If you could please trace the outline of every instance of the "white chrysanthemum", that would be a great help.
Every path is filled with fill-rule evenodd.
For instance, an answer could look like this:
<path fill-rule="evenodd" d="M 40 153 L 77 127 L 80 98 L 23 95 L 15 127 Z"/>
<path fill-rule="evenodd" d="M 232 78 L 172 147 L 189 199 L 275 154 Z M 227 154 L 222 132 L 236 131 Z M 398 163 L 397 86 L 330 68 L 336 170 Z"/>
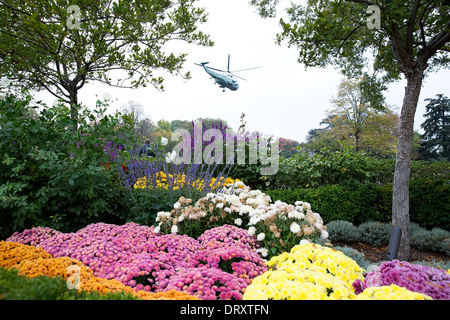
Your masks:
<path fill-rule="evenodd" d="M 170 216 L 170 212 L 158 212 L 155 221 L 161 221 L 162 218 L 168 218 Z"/>
<path fill-rule="evenodd" d="M 288 217 L 291 218 L 300 219 L 298 220 L 304 219 L 305 215 L 303 213 L 296 210 L 295 210 L 293 211 L 292 211 L 288 213 Z"/>
<path fill-rule="evenodd" d="M 179 226 L 175 225 L 171 227 L 171 233 L 177 233 L 178 231 L 178 227 Z"/>
<path fill-rule="evenodd" d="M 265 238 L 265 234 L 263 233 L 261 233 L 257 235 L 257 240 L 259 241 L 263 241 Z"/>
<path fill-rule="evenodd" d="M 299 244 L 302 245 L 311 243 L 306 239 L 302 239 Z"/>
<path fill-rule="evenodd" d="M 181 208 L 181 204 L 178 202 L 177 201 L 174 205 L 174 209 L 176 209 L 176 210 L 180 208 Z"/>
<path fill-rule="evenodd" d="M 251 236 L 255 235 L 256 231 L 256 228 L 252 226 L 248 229 L 248 234 Z"/>
<path fill-rule="evenodd" d="M 168 139 L 164 137 L 161 137 L 161 143 L 164 147 L 165 146 L 168 144 Z"/>
<path fill-rule="evenodd" d="M 290 231 L 294 233 L 298 233 L 301 229 L 300 225 L 299 225 L 295 222 L 293 222 L 290 226 Z"/>
<path fill-rule="evenodd" d="M 234 223 L 239 226 L 241 226 L 242 222 L 242 219 L 238 218 L 234 220 Z"/>
<path fill-rule="evenodd" d="M 268 254 L 268 249 L 266 248 L 259 248 L 255 251 L 258 253 L 262 253 L 261 254 L 262 257 L 266 257 Z"/>
<path fill-rule="evenodd" d="M 249 225 L 254 225 L 256 224 L 261 220 L 260 217 L 257 216 L 253 216 L 250 218 Z"/>
<path fill-rule="evenodd" d="M 240 212 L 244 214 L 249 213 L 254 210 L 251 206 L 247 205 L 244 205 L 240 207 Z"/>
<path fill-rule="evenodd" d="M 9 86 L 11 82 L 8 78 L 4 76 L 4 78 L 3 76 L 0 80 L 0 86 L 5 88 Z"/>

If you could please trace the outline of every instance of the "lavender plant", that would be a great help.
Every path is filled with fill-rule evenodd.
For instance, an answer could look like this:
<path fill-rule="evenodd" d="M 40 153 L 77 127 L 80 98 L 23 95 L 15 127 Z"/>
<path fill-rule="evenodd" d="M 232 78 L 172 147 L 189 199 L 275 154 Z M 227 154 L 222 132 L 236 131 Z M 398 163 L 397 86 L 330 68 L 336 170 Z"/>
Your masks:
<path fill-rule="evenodd" d="M 194 126 L 194 139 L 190 138 L 188 130 L 181 131 L 182 142 L 176 146 L 169 157 L 140 158 L 121 153 L 119 147 L 109 143 L 106 149 L 110 154 L 116 165 L 117 172 L 121 183 L 129 192 L 130 197 L 127 201 L 130 208 L 130 213 L 126 220 L 147 225 L 154 224 L 157 212 L 170 210 L 175 202 L 182 196 L 187 197 L 196 201 L 220 186 L 220 182 L 226 179 L 233 165 L 230 161 L 223 161 L 223 149 L 215 148 L 208 154 L 208 149 L 215 140 L 211 138 L 209 142 L 202 139 L 199 143 L 198 137 L 204 137 L 200 134 L 207 129 L 203 123 L 203 127 Z M 227 127 L 213 123 L 211 127 L 226 143 L 234 143 L 234 139 L 244 139 L 239 134 L 231 137 L 227 133 Z M 181 150 L 184 162 L 174 161 L 174 152 L 179 154 Z M 204 158 L 204 153 L 215 161 L 201 161 L 200 156 Z"/>

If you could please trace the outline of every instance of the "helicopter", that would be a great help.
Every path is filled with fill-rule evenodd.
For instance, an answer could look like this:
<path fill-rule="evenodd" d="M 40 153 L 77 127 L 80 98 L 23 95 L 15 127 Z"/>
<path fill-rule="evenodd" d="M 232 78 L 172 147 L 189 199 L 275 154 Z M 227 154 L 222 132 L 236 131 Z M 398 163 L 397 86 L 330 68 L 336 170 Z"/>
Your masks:
<path fill-rule="evenodd" d="M 229 68 L 230 64 L 230 55 L 228 55 L 228 62 L 227 71 L 222 70 L 206 66 L 209 62 L 196 63 L 194 64 L 203 67 L 206 72 L 214 79 L 215 79 L 215 83 L 219 84 L 219 87 L 223 89 L 223 93 L 227 87 L 230 90 L 235 91 L 239 89 L 239 84 L 236 78 L 247 80 L 243 78 L 235 75 L 233 73 L 260 68 L 262 66 L 257 67 L 239 70 L 230 72 Z"/>

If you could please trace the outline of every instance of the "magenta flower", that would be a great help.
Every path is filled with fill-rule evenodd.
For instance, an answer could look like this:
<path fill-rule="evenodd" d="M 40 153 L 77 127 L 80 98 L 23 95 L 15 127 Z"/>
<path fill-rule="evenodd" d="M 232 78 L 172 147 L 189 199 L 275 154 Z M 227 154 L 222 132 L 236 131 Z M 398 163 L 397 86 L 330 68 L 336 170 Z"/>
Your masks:
<path fill-rule="evenodd" d="M 443 270 L 436 268 L 414 264 L 403 261 L 394 260 L 384 262 L 372 272 L 368 273 L 364 281 L 358 280 L 353 283 L 356 293 L 358 294 L 368 287 L 379 286 L 387 286 L 394 284 L 401 286 L 411 291 L 422 293 L 427 295 L 436 300 L 450 300 L 450 275 Z"/>
<path fill-rule="evenodd" d="M 35 246 L 39 245 L 42 241 L 50 238 L 58 234 L 62 233 L 49 227 L 33 227 L 35 228 L 27 229 L 20 233 L 15 231 L 10 237 L 6 239 L 6 241 L 19 243 L 27 245 Z"/>
<path fill-rule="evenodd" d="M 255 252 L 240 248 L 242 247 L 232 245 L 228 247 L 221 247 L 199 251 L 192 262 L 192 267 L 203 266 L 219 269 L 223 271 L 234 275 L 245 280 L 247 284 L 250 284 L 253 278 L 267 271 L 267 267 L 261 257 Z"/>
<path fill-rule="evenodd" d="M 200 243 L 202 249 L 208 249 L 222 247 L 227 247 L 231 245 L 240 247 L 244 249 L 252 251 L 256 251 L 259 246 L 256 236 L 250 236 L 247 231 L 241 228 L 231 225 L 225 225 L 213 228 L 205 231 L 198 239 Z"/>
<path fill-rule="evenodd" d="M 190 260 L 192 260 L 198 251 L 200 247 L 199 241 L 185 235 L 168 234 L 166 235 L 161 235 L 150 239 L 146 242 L 141 244 L 138 251 L 151 253 L 162 252 L 166 253 L 170 255 L 175 266 L 185 267 L 189 267 L 190 263 Z"/>
<path fill-rule="evenodd" d="M 195 295 L 204 300 L 223 300 L 227 299 L 238 300 L 242 300 L 242 296 L 248 284 L 242 279 L 219 269 L 201 266 L 197 268 L 184 268 L 177 272 L 174 276 L 170 277 L 166 290 L 176 290 L 186 292 L 192 295 Z"/>

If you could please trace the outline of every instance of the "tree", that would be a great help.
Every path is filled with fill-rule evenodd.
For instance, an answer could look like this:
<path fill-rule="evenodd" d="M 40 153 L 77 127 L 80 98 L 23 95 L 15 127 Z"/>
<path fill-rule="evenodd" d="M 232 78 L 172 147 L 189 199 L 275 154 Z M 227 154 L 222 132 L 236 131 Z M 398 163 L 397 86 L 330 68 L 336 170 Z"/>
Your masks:
<path fill-rule="evenodd" d="M 433 99 L 428 98 L 424 100 L 429 102 L 426 106 L 425 121 L 420 125 L 425 132 L 422 136 L 421 148 L 422 158 L 429 159 L 437 159 L 442 158 L 450 161 L 450 99 L 438 93 L 437 98 Z"/>
<path fill-rule="evenodd" d="M 333 107 L 328 113 L 327 120 L 323 120 L 330 124 L 329 127 L 333 136 L 340 140 L 344 139 L 351 144 L 356 152 L 363 151 L 372 156 L 384 158 L 395 155 L 397 145 L 397 141 L 398 116 L 385 104 L 383 104 L 384 99 L 379 99 L 375 105 L 371 103 L 362 86 L 365 80 L 361 79 L 348 79 L 341 82 L 338 88 L 337 96 L 330 99 Z"/>
<path fill-rule="evenodd" d="M 300 145 L 297 141 L 289 139 L 283 138 L 279 138 L 279 155 L 287 158 L 291 157 L 298 152 L 297 149 Z"/>
<path fill-rule="evenodd" d="M 293 3 L 287 10 L 289 21 L 281 20 L 282 32 L 277 36 L 278 44 L 287 39 L 288 46 L 295 46 L 299 51 L 298 61 L 308 67 L 324 67 L 331 64 L 340 68 L 349 79 L 367 72 L 364 68 L 369 61 L 368 56 L 372 56 L 374 74 L 378 78 L 372 77 L 374 84 L 400 80 L 403 75 L 407 83 L 401 111 L 393 190 L 392 222 L 403 230 L 398 258 L 402 260 L 409 260 L 410 253 L 409 234 L 409 188 L 410 168 L 414 130 L 414 118 L 424 77 L 430 72 L 448 64 L 450 60 L 450 13 L 448 1 L 436 0 L 391 0 L 387 1 L 357 0 L 308 0 L 305 5 Z M 251 4 L 256 5 L 262 17 L 273 17 L 279 0 L 251 0 Z"/>
<path fill-rule="evenodd" d="M 151 137 L 152 133 L 156 126 L 149 117 L 146 116 L 142 104 L 132 101 L 130 101 L 125 104 L 123 104 L 121 109 L 123 116 L 130 118 L 128 122 L 130 126 L 132 131 L 133 141 L 129 142 L 132 144 L 132 150 L 136 151 L 142 144 L 145 139 Z"/>
<path fill-rule="evenodd" d="M 135 88 L 149 84 L 163 91 L 163 77 L 154 73 L 157 69 L 188 78 L 190 74 L 181 75 L 181 70 L 186 54 L 166 53 L 163 48 L 166 43 L 173 40 L 180 40 L 201 45 L 213 45 L 208 36 L 198 30 L 197 24 L 207 21 L 204 9 L 194 7 L 195 0 L 165 1 L 143 0 L 70 0 L 71 7 L 66 0 L 44 1 L 14 0 L 0 0 L 0 74 L 7 76 L 17 88 L 26 88 L 32 90 L 46 90 L 71 106 L 71 113 L 76 129 L 77 107 L 79 101 L 78 92 L 88 81 L 96 81 L 120 88 Z M 109 73 L 114 71 L 118 71 L 117 83 Z"/>

